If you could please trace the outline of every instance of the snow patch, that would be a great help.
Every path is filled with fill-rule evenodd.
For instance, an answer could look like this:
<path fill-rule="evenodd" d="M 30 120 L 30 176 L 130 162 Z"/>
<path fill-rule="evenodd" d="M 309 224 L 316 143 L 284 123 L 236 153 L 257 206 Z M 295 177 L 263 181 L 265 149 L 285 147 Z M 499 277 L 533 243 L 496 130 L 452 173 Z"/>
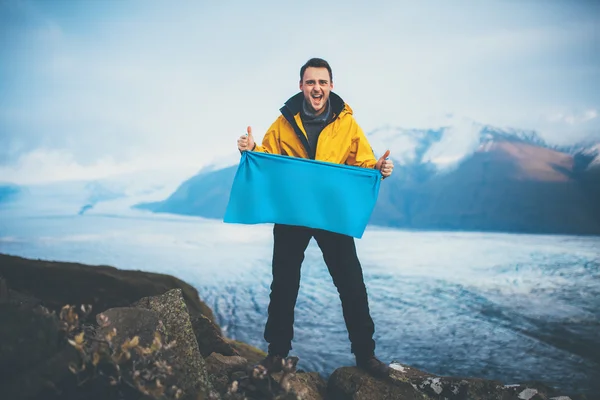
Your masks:
<path fill-rule="evenodd" d="M 440 378 L 428 378 L 428 379 L 424 381 L 424 385 L 429 385 L 436 394 L 441 394 L 443 390 L 443 386 Z"/>
<path fill-rule="evenodd" d="M 74 154 L 66 150 L 55 150 L 39 148 L 21 156 L 15 165 L 0 166 L 0 181 L 5 181 L 25 185 L 44 184 L 71 181 L 86 181 L 108 179 L 118 176 L 137 174 L 150 170 L 173 173 L 182 170 L 197 170 L 201 165 L 200 161 L 191 165 L 187 164 L 183 165 L 178 160 L 176 155 L 169 157 L 165 156 L 158 159 L 139 158 L 124 162 L 117 161 L 111 157 L 106 157 L 89 164 L 83 164 L 77 161 Z"/>
<path fill-rule="evenodd" d="M 397 165 L 407 165 L 418 161 L 416 151 L 417 147 L 422 144 L 427 134 L 426 130 L 416 130 L 406 129 L 395 127 L 385 126 L 370 132 L 366 135 L 370 145 L 378 159 L 386 150 L 390 149 L 390 157 Z"/>
<path fill-rule="evenodd" d="M 392 363 L 388 366 L 392 369 L 402 372 L 406 372 L 406 368 L 400 364 L 398 363 Z"/>
<path fill-rule="evenodd" d="M 589 169 L 596 166 L 596 165 L 600 165 L 600 143 L 599 143 L 587 149 L 589 150 L 587 151 L 592 154 L 596 154 L 595 158 L 591 161 L 587 168 Z"/>
<path fill-rule="evenodd" d="M 444 170 L 454 166 L 463 159 L 477 150 L 480 144 L 480 140 L 482 125 L 468 119 L 464 118 L 459 120 L 454 121 L 453 125 L 444 130 L 442 138 L 439 142 L 433 143 L 423 157 L 424 162 L 428 161 L 436 165 L 439 170 Z"/>
<path fill-rule="evenodd" d="M 539 392 L 535 389 L 528 388 L 519 393 L 518 398 L 524 400 L 529 400 Z"/>

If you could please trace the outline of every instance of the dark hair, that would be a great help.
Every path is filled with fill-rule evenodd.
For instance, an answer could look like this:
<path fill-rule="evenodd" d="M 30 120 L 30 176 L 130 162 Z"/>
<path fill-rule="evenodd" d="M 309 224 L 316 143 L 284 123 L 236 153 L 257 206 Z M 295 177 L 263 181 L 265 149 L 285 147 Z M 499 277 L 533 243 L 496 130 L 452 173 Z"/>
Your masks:
<path fill-rule="evenodd" d="M 320 58 L 312 58 L 309 60 L 301 67 L 300 72 L 300 81 L 302 81 L 305 72 L 308 67 L 321 68 L 325 68 L 329 71 L 330 80 L 333 81 L 332 74 L 332 70 L 328 62 Z"/>

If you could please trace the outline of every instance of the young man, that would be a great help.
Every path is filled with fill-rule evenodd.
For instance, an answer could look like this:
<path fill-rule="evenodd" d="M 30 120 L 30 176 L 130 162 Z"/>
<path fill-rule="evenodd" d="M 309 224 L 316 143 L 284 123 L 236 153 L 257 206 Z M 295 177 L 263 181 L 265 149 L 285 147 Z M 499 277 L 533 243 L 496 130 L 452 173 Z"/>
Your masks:
<path fill-rule="evenodd" d="M 322 230 L 288 225 L 275 224 L 271 291 L 264 337 L 269 344 L 268 356 L 260 363 L 273 373 L 281 369 L 281 360 L 289 354 L 293 337 L 294 310 L 300 283 L 300 270 L 309 241 L 314 237 L 323 254 L 324 259 L 341 299 L 343 314 L 351 343 L 351 351 L 355 354 L 357 366 L 378 377 L 385 377 L 390 368 L 375 357 L 374 324 L 369 312 L 368 301 L 361 265 L 358 259 L 353 237 Z M 238 149 L 313 159 L 380 170 L 384 178 L 391 175 L 394 163 L 387 159 L 389 151 L 377 160 L 362 130 L 354 119 L 351 108 L 334 92 L 331 67 L 325 60 L 313 58 L 300 68 L 300 92 L 290 98 L 280 110 L 281 114 L 265 134 L 261 146 L 255 143 L 250 126 L 246 134 L 237 139 Z"/>

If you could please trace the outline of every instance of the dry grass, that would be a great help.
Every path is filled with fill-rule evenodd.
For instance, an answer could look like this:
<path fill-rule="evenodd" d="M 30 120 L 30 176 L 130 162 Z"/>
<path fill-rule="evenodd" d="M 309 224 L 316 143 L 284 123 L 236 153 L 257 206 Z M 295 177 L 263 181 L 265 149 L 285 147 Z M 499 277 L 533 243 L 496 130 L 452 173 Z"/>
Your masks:
<path fill-rule="evenodd" d="M 183 393 L 177 386 L 165 384 L 172 378 L 172 368 L 165 360 L 165 354 L 175 343 L 163 343 L 160 332 L 154 332 L 154 339 L 150 345 L 146 347 L 141 345 L 139 336 L 135 336 L 126 340 L 118 346 L 114 339 L 117 333 L 115 327 L 103 336 L 95 333 L 93 328 L 84 326 L 80 322 L 88 316 L 91 311 L 91 306 L 82 306 L 78 308 L 70 305 L 66 305 L 61 309 L 59 317 L 62 330 L 65 334 L 67 342 L 76 349 L 80 357 L 79 364 L 71 363 L 68 369 L 77 376 L 79 385 L 83 385 L 93 380 L 100 380 L 110 386 L 126 386 L 148 396 L 158 399 L 179 399 Z M 109 319 L 101 313 L 99 319 L 101 328 L 109 326 Z"/>

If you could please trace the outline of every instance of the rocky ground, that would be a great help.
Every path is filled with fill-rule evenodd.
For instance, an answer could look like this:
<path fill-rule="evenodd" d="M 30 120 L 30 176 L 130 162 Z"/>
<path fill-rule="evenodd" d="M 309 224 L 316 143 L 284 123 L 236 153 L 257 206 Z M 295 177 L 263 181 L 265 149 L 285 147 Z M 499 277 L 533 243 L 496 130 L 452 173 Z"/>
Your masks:
<path fill-rule="evenodd" d="M 0 391 L 2 399 L 86 399 L 246 399 L 422 399 L 567 400 L 586 399 L 582 397 L 569 397 L 539 383 L 504 384 L 500 382 L 471 378 L 438 377 L 405 365 L 395 364 L 387 380 L 376 379 L 351 366 L 341 366 L 326 380 L 316 373 L 296 370 L 296 357 L 287 358 L 283 372 L 270 375 L 254 365 L 266 354 L 246 344 L 226 339 L 215 322 L 211 311 L 199 298 L 197 291 L 186 283 L 171 276 L 137 271 L 123 271 L 110 267 L 32 260 L 0 254 Z"/>

